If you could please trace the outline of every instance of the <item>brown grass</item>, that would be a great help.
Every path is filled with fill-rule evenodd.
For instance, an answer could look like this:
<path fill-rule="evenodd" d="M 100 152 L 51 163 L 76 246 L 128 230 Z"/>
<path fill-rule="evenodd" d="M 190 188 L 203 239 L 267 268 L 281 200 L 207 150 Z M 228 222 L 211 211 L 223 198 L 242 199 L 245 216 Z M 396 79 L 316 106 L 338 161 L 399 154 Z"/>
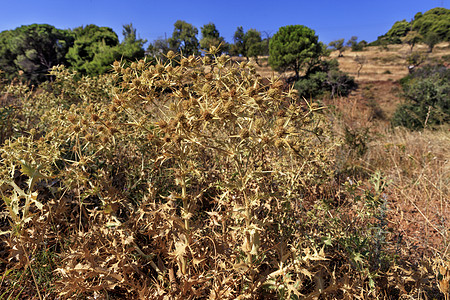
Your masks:
<path fill-rule="evenodd" d="M 408 64 L 406 61 L 407 56 L 411 53 L 409 45 L 389 45 L 386 50 L 380 47 L 367 47 L 364 51 L 358 52 L 352 52 L 348 50 L 343 53 L 343 57 L 338 57 L 338 52 L 334 52 L 329 56 L 332 58 L 337 58 L 339 63 L 340 69 L 355 77 L 358 82 L 388 81 L 394 81 L 400 79 L 408 74 Z M 439 44 L 434 48 L 433 52 L 428 54 L 428 62 L 441 60 L 442 56 L 450 54 L 450 46 L 448 42 Z M 359 78 L 357 74 L 358 65 L 355 61 L 356 56 L 366 57 L 367 61 L 362 68 Z M 417 51 L 426 54 L 428 49 L 426 45 L 421 44 L 414 47 L 413 51 Z M 392 74 L 387 74 L 389 72 Z"/>

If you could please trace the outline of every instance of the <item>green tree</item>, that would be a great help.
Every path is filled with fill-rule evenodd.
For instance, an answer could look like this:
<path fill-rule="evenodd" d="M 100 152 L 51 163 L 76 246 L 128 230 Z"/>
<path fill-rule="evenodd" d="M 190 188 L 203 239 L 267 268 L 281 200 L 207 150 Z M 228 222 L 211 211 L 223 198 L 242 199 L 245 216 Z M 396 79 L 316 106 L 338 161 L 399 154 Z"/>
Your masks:
<path fill-rule="evenodd" d="M 171 48 L 178 52 L 182 53 L 185 57 L 193 54 L 197 55 L 199 51 L 199 43 L 197 38 L 198 30 L 195 26 L 179 19 L 174 25 L 174 30 L 172 36 L 168 41 Z"/>
<path fill-rule="evenodd" d="M 83 26 L 75 28 L 72 32 L 75 38 L 74 45 L 70 49 L 66 56 L 71 68 L 84 75 L 94 75 L 101 74 L 107 71 L 112 63 L 118 55 L 114 55 L 114 50 L 119 44 L 119 40 L 117 35 L 110 27 L 101 27 L 92 24 L 83 27 Z"/>
<path fill-rule="evenodd" d="M 217 48 L 221 47 L 220 48 L 219 54 L 222 52 L 227 52 L 227 45 L 225 42 L 224 38 L 220 36 L 219 32 L 216 27 L 214 23 L 209 23 L 201 27 L 201 33 L 202 37 L 200 41 L 200 48 L 205 51 L 209 51 L 209 49 L 213 46 Z"/>
<path fill-rule="evenodd" d="M 262 41 L 262 55 L 268 56 L 269 54 L 269 45 L 271 37 L 271 34 L 269 32 L 265 31 L 264 31 L 261 33 L 265 36 Z"/>
<path fill-rule="evenodd" d="M 329 47 L 336 51 L 338 51 L 338 57 L 343 57 L 344 45 L 344 38 L 333 41 L 329 43 Z"/>
<path fill-rule="evenodd" d="M 4 72 L 4 77 L 10 80 L 16 76 L 17 76 L 17 67 L 14 62 L 15 58 L 15 54 L 12 51 L 9 43 L 14 36 L 14 33 L 11 29 L 6 31 L 0 32 L 0 70 Z"/>
<path fill-rule="evenodd" d="M 410 23 L 405 20 L 395 22 L 391 29 L 386 34 L 379 36 L 377 40 L 370 45 L 383 45 L 383 43 L 390 44 L 397 43 L 401 43 L 411 30 L 412 31 L 417 33 L 424 37 L 425 37 L 431 33 L 438 35 L 438 42 L 445 41 L 450 41 L 450 10 L 445 8 L 441 8 L 434 8 L 422 14 L 421 12 L 416 13 L 413 20 Z"/>
<path fill-rule="evenodd" d="M 83 75 L 95 75 L 102 74 L 110 70 L 112 63 L 116 60 L 120 60 L 131 61 L 139 59 L 144 56 L 144 51 L 143 46 L 147 40 L 137 39 L 136 30 L 131 23 L 123 26 L 123 34 L 124 38 L 122 43 L 119 43 L 119 39 L 116 33 L 110 27 L 99 27 L 92 24 L 84 27 L 78 27 L 73 30 L 75 41 L 73 46 L 69 51 L 66 56 L 71 68 Z"/>
<path fill-rule="evenodd" d="M 307 75 L 303 76 L 294 84 L 294 88 L 298 91 L 300 97 L 311 98 L 317 97 L 327 92 L 333 97 L 337 95 L 342 96 L 346 96 L 357 87 L 353 77 L 351 77 L 347 74 L 339 70 L 339 63 L 335 58 L 330 60 L 322 60 L 316 65 L 310 71 Z"/>
<path fill-rule="evenodd" d="M 394 23 L 390 30 L 386 33 L 385 37 L 389 40 L 389 43 L 394 44 L 398 44 L 402 43 L 402 42 L 401 38 L 405 37 L 411 29 L 411 23 L 406 21 L 407 20 L 401 20 L 403 21 L 398 21 Z"/>
<path fill-rule="evenodd" d="M 422 41 L 422 36 L 416 31 L 409 31 L 405 37 L 403 38 L 403 42 L 409 45 L 410 47 L 410 51 L 412 52 L 415 45 Z"/>
<path fill-rule="evenodd" d="M 233 55 L 238 56 L 240 55 L 245 56 L 245 47 L 244 38 L 245 34 L 242 26 L 238 26 L 234 34 L 233 39 L 234 43 L 230 46 L 230 54 Z"/>
<path fill-rule="evenodd" d="M 123 59 L 131 61 L 137 60 L 143 58 L 145 54 L 144 48 L 143 47 L 147 40 L 137 38 L 136 30 L 131 23 L 123 26 L 123 37 L 124 37 L 123 41 L 120 45 L 120 53 Z"/>
<path fill-rule="evenodd" d="M 72 44 L 73 40 L 68 31 L 59 29 L 47 24 L 34 24 L 22 26 L 11 31 L 2 32 L 0 39 L 0 51 L 1 55 L 0 64 L 0 69 L 7 73 L 7 77 L 11 78 L 17 75 L 22 70 L 24 79 L 33 83 L 38 83 L 49 79 L 48 72 L 54 66 L 66 63 L 65 56 L 69 48 Z"/>
<path fill-rule="evenodd" d="M 263 48 L 261 33 L 255 29 L 250 29 L 245 33 L 244 38 L 244 56 L 248 59 L 251 57 L 255 58 L 255 59 L 258 64 L 258 56 L 262 54 Z"/>
<path fill-rule="evenodd" d="M 416 15 L 417 17 L 413 22 L 412 26 L 413 30 L 417 31 L 424 37 L 428 36 L 431 32 L 435 33 L 438 37 L 438 41 L 450 41 L 450 10 L 445 8 L 438 8 L 440 7 L 429 10 L 420 16 Z"/>
<path fill-rule="evenodd" d="M 270 47 L 269 63 L 274 70 L 281 71 L 291 70 L 295 72 L 295 78 L 299 79 L 299 72 L 303 70 L 308 73 L 311 68 L 320 61 L 320 59 L 325 53 L 325 46 L 318 41 L 318 37 L 312 29 L 302 25 L 291 25 L 279 28 L 278 32 L 274 35 L 270 41 L 269 47 Z"/>
<path fill-rule="evenodd" d="M 429 32 L 423 39 L 424 43 L 428 46 L 428 52 L 431 53 L 434 47 L 439 41 L 439 37 L 437 33 L 433 32 Z"/>
<path fill-rule="evenodd" d="M 358 38 L 357 36 L 353 36 L 347 41 L 346 46 L 347 46 L 351 48 L 352 48 L 352 50 L 357 46 L 358 42 L 357 43 Z"/>

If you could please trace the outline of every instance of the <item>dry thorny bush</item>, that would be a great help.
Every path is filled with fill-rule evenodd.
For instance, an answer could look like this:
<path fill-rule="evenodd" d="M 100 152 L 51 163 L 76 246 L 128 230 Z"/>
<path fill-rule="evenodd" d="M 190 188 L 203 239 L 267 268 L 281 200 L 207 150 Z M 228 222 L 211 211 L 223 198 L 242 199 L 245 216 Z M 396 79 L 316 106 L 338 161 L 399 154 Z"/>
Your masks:
<path fill-rule="evenodd" d="M 216 56 L 213 51 L 203 57 L 180 57 L 169 51 L 166 63 L 149 64 L 143 61 L 127 64 L 116 61 L 113 73 L 96 78 L 82 77 L 61 67 L 53 68 L 54 81 L 31 90 L 19 83 L 6 86 L 8 94 L 16 97 L 14 123 L 2 123 L 2 129 L 8 126 L 8 136 L 1 148 L 0 188 L 4 204 L 2 208 L 2 270 L 1 291 L 3 296 L 19 297 L 92 298 L 192 299 L 196 298 L 223 299 L 285 298 L 290 299 L 397 297 L 430 288 L 433 275 L 425 268 L 414 270 L 397 263 L 389 243 L 390 232 L 385 222 L 387 183 L 378 172 L 369 188 L 349 179 L 344 186 L 335 186 L 336 155 L 343 142 L 332 134 L 329 120 L 317 104 L 300 101 L 294 90 L 285 91 L 282 81 L 275 79 L 265 81 L 256 74 L 254 66 L 245 62 L 234 65 L 227 56 Z"/>

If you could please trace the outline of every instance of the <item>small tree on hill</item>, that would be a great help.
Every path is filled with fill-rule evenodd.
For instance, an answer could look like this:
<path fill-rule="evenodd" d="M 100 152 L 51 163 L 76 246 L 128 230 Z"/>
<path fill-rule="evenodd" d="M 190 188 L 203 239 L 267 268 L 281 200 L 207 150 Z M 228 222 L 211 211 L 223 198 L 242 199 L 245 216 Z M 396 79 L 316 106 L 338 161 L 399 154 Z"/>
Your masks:
<path fill-rule="evenodd" d="M 329 47 L 330 47 L 334 50 L 339 52 L 338 55 L 338 57 L 343 57 L 343 54 L 342 54 L 345 49 L 344 46 L 344 39 L 342 38 L 343 39 L 336 40 L 329 43 Z"/>
<path fill-rule="evenodd" d="M 419 43 L 422 39 L 422 36 L 416 31 L 409 31 L 405 37 L 404 36 L 403 42 L 409 45 L 410 47 L 410 51 L 412 52 L 415 45 Z"/>
<path fill-rule="evenodd" d="M 144 57 L 145 51 L 143 47 L 147 40 L 138 38 L 137 33 L 136 35 L 136 30 L 131 22 L 130 24 L 123 25 L 123 29 L 122 33 L 124 38 L 122 42 L 119 47 L 122 58 L 131 61 L 138 60 Z"/>
<path fill-rule="evenodd" d="M 0 68 L 4 71 L 7 78 L 14 78 L 19 72 L 23 74 L 23 78 L 33 84 L 39 83 L 49 79 L 48 73 L 53 66 L 66 63 L 65 55 L 73 44 L 73 37 L 69 31 L 58 29 L 51 25 L 45 24 L 34 24 L 22 26 L 10 31 L 5 31 L 0 33 Z"/>
<path fill-rule="evenodd" d="M 359 56 L 357 55 L 354 59 L 354 61 L 358 64 L 357 77 L 361 76 L 360 75 L 360 73 L 363 67 L 367 62 L 367 58 L 364 56 Z"/>
<path fill-rule="evenodd" d="M 434 47 L 439 41 L 439 36 L 434 32 L 430 32 L 425 36 L 423 40 L 424 42 L 428 47 L 428 52 L 431 53 Z"/>
<path fill-rule="evenodd" d="M 270 53 L 269 58 L 269 63 L 274 70 L 281 71 L 291 70 L 295 72 L 295 79 L 299 79 L 299 72 L 303 70 L 307 73 L 320 59 L 325 53 L 325 46 L 319 42 L 314 30 L 302 25 L 291 25 L 279 28 L 278 32 L 274 35 L 270 41 L 269 46 Z"/>
<path fill-rule="evenodd" d="M 347 41 L 346 46 L 347 46 L 351 48 L 355 47 L 357 45 L 357 41 L 358 37 L 357 36 L 353 36 Z"/>

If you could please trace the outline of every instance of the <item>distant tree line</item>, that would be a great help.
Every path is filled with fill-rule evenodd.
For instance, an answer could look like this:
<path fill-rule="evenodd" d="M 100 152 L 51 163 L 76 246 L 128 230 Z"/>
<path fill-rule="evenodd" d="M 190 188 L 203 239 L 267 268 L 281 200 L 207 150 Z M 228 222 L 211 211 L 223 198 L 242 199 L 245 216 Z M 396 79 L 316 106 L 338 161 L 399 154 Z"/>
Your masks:
<path fill-rule="evenodd" d="M 338 56 L 342 57 L 345 50 L 350 48 L 353 51 L 361 51 L 367 46 L 386 46 L 392 44 L 405 44 L 410 45 L 411 52 L 416 44 L 423 43 L 427 45 L 430 53 L 436 44 L 440 42 L 450 41 L 450 10 L 445 8 L 434 8 L 424 13 L 418 12 L 411 21 L 402 20 L 396 22 L 386 34 L 380 36 L 374 41 L 370 43 L 363 41 L 358 42 L 355 35 L 344 45 L 345 39 L 340 39 L 330 42 L 328 46 L 331 50 L 338 51 Z"/>
<path fill-rule="evenodd" d="M 49 80 L 49 70 L 55 65 L 65 65 L 75 70 L 82 75 L 98 75 L 107 71 L 115 60 L 134 60 L 144 57 L 143 45 L 147 41 L 137 38 L 135 29 L 132 24 L 123 26 L 123 40 L 120 44 L 117 34 L 111 28 L 89 25 L 67 30 L 58 29 L 48 24 L 34 24 L 19 27 L 13 30 L 4 31 L 0 33 L 0 69 L 4 72 L 7 79 L 12 79 L 20 75 L 22 79 L 33 84 Z"/>
<path fill-rule="evenodd" d="M 413 49 L 414 45 L 421 43 L 425 43 L 429 48 L 430 53 L 438 42 L 450 41 L 450 9 L 436 7 L 424 13 L 418 12 L 411 21 L 402 20 L 396 22 L 386 34 L 379 36 L 377 40 L 371 43 L 371 45 L 381 45 L 406 43 Z"/>
<path fill-rule="evenodd" d="M 111 28 L 89 25 L 66 30 L 56 28 L 47 24 L 34 24 L 0 32 L 0 69 L 6 78 L 11 80 L 17 77 L 32 84 L 51 79 L 48 74 L 52 67 L 61 64 L 75 70 L 81 75 L 97 75 L 109 71 L 114 61 L 133 61 L 145 58 L 153 60 L 165 60 L 167 52 L 171 50 L 186 55 L 208 55 L 210 47 L 217 49 L 215 53 L 226 53 L 233 56 L 242 56 L 248 60 L 252 58 L 259 64 L 258 57 L 262 55 L 269 55 L 269 64 L 274 70 L 281 71 L 291 70 L 295 73 L 294 80 L 305 79 L 321 78 L 321 86 L 331 78 L 343 77 L 336 73 L 337 67 L 323 66 L 320 59 L 330 53 L 326 46 L 320 42 L 312 29 L 301 25 L 282 26 L 273 37 L 266 33 L 263 39 L 261 32 L 255 29 L 244 30 L 242 26 L 237 27 L 233 37 L 233 43 L 229 44 L 220 34 L 214 23 L 205 24 L 198 30 L 194 25 L 178 19 L 170 37 L 159 38 L 150 43 L 146 49 L 143 48 L 147 41 L 138 37 L 135 29 L 132 24 L 124 25 L 122 33 L 124 39 L 120 42 L 118 36 Z M 433 46 L 440 41 L 450 41 L 450 10 L 443 8 L 436 8 L 423 13 L 418 13 L 411 22 L 403 21 L 396 22 L 388 32 L 369 45 L 404 42 L 413 47 L 417 42 L 426 42 L 432 51 Z M 369 44 L 365 41 L 359 41 L 354 35 L 345 45 L 355 51 L 361 51 Z M 345 39 L 330 42 L 329 48 L 339 51 L 339 56 L 343 55 Z"/>
<path fill-rule="evenodd" d="M 97 75 L 107 72 L 115 60 L 130 61 L 142 59 L 147 55 L 151 59 L 165 59 L 165 54 L 170 50 L 180 53 L 186 56 L 193 55 L 206 54 L 213 45 L 221 53 L 226 53 L 256 59 L 261 55 L 268 55 L 269 36 L 263 39 L 260 32 L 254 28 L 244 31 L 243 27 L 238 27 L 234 35 L 234 44 L 228 44 L 220 34 L 214 23 L 209 23 L 200 28 L 201 40 L 197 38 L 199 31 L 196 27 L 179 19 L 174 25 L 173 35 L 168 38 L 159 38 L 154 41 L 144 50 L 144 45 L 147 41 L 138 37 L 132 24 L 123 25 L 123 39 L 121 43 L 117 34 L 110 27 L 100 27 L 96 25 L 89 25 L 66 30 L 58 29 L 51 25 L 45 24 L 24 25 L 13 30 L 0 31 L 0 68 L 7 79 L 13 79 L 20 75 L 23 80 L 35 84 L 49 79 L 49 70 L 54 66 L 62 64 L 76 71 L 81 75 Z"/>

